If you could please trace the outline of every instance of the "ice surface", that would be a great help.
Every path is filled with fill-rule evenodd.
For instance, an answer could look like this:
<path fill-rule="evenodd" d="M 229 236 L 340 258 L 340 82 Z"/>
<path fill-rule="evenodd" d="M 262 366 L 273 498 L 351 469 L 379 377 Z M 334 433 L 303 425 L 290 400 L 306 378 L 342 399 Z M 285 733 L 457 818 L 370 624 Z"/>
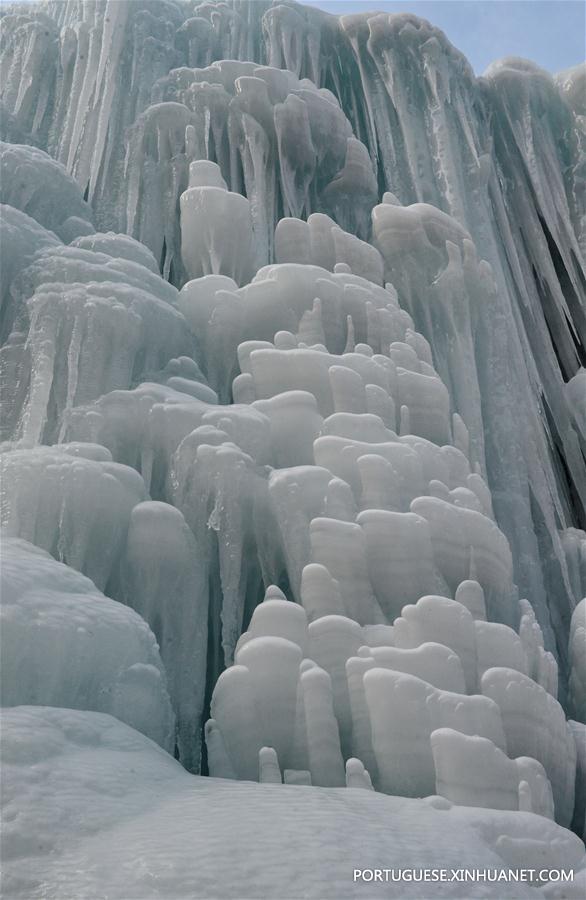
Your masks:
<path fill-rule="evenodd" d="M 584 699 L 586 695 L 586 598 L 575 608 L 572 618 L 570 632 L 570 646 L 569 650 L 571 663 L 570 686 L 570 700 L 575 718 L 586 723 L 586 710 L 584 706 Z"/>
<path fill-rule="evenodd" d="M 523 674 L 506 668 L 494 668 L 486 671 L 482 678 L 482 692 L 497 703 L 501 711 L 509 753 L 514 756 L 531 755 L 543 765 L 552 786 L 555 807 L 556 821 L 567 826 L 571 821 L 574 804 L 574 788 L 576 765 L 576 752 L 574 739 L 558 702 L 540 686 Z"/>
<path fill-rule="evenodd" d="M 166 678 L 154 637 L 144 620 L 130 609 L 104 596 L 88 578 L 57 562 L 48 554 L 25 541 L 4 536 L 2 542 L 2 622 L 0 630 L 2 646 L 2 706 L 9 707 L 24 705 L 71 708 L 109 713 L 141 732 L 171 753 L 174 746 L 174 718 L 166 688 Z"/>
<path fill-rule="evenodd" d="M 460 805 L 485 806 L 495 809 L 518 809 L 537 813 L 553 820 L 553 799 L 550 785 L 543 767 L 536 760 L 527 758 L 509 759 L 504 752 L 491 741 L 479 735 L 469 736 L 448 728 L 440 728 L 431 733 L 431 743 L 436 773 L 436 787 L 439 794 Z"/>
<path fill-rule="evenodd" d="M 64 166 L 36 147 L 17 144 L 0 142 L 0 170 L 2 177 L 0 193 L 1 202 L 17 209 L 34 219 L 46 229 L 53 232 L 61 239 L 68 242 L 79 236 L 93 233 L 93 213 L 90 206 L 84 200 L 77 184 Z"/>

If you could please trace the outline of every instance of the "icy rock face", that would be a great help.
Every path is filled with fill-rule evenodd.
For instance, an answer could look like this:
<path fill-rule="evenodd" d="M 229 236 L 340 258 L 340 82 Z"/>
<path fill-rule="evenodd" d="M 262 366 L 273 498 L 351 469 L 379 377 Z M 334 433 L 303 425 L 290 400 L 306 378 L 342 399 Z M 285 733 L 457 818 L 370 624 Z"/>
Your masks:
<path fill-rule="evenodd" d="M 208 772 L 219 779 L 256 781 L 287 796 L 302 786 L 359 788 L 448 804 L 530 812 L 582 829 L 584 768 L 579 721 L 568 727 L 560 701 L 580 720 L 584 688 L 582 597 L 586 590 L 584 519 L 583 287 L 580 271 L 582 161 L 575 73 L 553 80 L 520 60 L 500 62 L 479 81 L 439 31 L 412 16 L 364 15 L 336 19 L 309 8 L 264 3 L 68 2 L 3 12 L 2 92 L 10 135 L 39 145 L 3 145 L 3 226 L 10 255 L 2 284 L 3 521 L 8 539 L 26 539 L 92 580 L 158 641 L 177 729 L 167 745 L 188 769 L 200 771 L 204 720 Z M 138 661 L 125 667 L 112 714 L 148 717 L 141 696 L 154 664 Z"/>
<path fill-rule="evenodd" d="M 368 231 L 368 211 L 385 188 L 398 204 L 432 204 L 464 228 L 493 270 L 481 276 L 490 296 L 476 305 L 476 366 L 450 384 L 451 342 L 469 357 L 471 346 L 454 335 L 434 348 L 434 363 L 451 393 L 454 406 L 465 402 L 475 459 L 481 456 L 484 435 L 488 482 L 494 493 L 497 518 L 515 551 L 515 577 L 537 611 L 549 645 L 565 656 L 567 621 L 576 602 L 558 532 L 584 520 L 586 474 L 565 386 L 584 362 L 584 285 L 580 248 L 584 243 L 582 66 L 553 78 L 526 61 L 511 59 L 493 65 L 482 79 L 476 79 L 467 63 L 439 30 L 414 16 L 367 13 L 337 19 L 306 7 L 245 3 L 174 4 L 156 0 L 134 3 L 84 5 L 74 1 L 5 13 L 3 97 L 14 127 L 28 134 L 67 166 L 96 210 L 99 227 L 127 230 L 150 245 L 166 277 L 183 282 L 177 200 L 187 185 L 189 160 L 200 158 L 216 161 L 231 192 L 247 192 L 261 261 L 272 261 L 273 224 L 283 215 L 305 215 L 319 207 L 351 231 Z M 454 248 L 445 276 L 435 294 L 461 294 Z M 476 380 L 483 396 L 483 423 L 474 400 Z M 467 295 L 479 295 L 478 286 L 467 285 Z M 415 326 L 432 340 L 422 321 Z"/>
<path fill-rule="evenodd" d="M 165 676 L 155 639 L 143 619 L 127 607 L 104 596 L 89 579 L 56 561 L 48 554 L 25 541 L 3 537 L 2 546 L 2 706 L 27 705 L 64 707 L 110 713 L 152 739 L 170 753 L 174 745 L 174 718 L 166 688 Z"/>

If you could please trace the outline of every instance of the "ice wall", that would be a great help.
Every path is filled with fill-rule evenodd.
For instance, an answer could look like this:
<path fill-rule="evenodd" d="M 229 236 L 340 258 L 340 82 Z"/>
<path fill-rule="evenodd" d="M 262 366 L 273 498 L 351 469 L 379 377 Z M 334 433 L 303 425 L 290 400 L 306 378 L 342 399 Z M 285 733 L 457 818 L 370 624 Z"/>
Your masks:
<path fill-rule="evenodd" d="M 338 19 L 292 3 L 68 2 L 3 10 L 2 85 L 7 143 L 1 145 L 3 277 L 2 292 L 2 521 L 8 541 L 27 540 L 94 582 L 104 604 L 127 604 L 158 641 L 159 706 L 177 722 L 162 742 L 190 769 L 229 779 L 369 789 L 418 798 L 438 794 L 458 804 L 537 812 L 566 826 L 583 818 L 584 760 L 578 744 L 580 711 L 584 686 L 580 600 L 586 592 L 584 362 L 583 212 L 579 190 L 583 168 L 576 72 L 553 79 L 518 59 L 497 64 L 480 80 L 434 27 L 411 16 L 363 15 Z M 123 683 L 118 706 L 105 708 L 62 671 L 46 649 L 49 694 L 8 700 L 99 709 L 129 720 L 154 667 L 141 658 L 116 675 Z M 78 677 L 103 681 L 98 643 L 80 664 Z M 34 641 L 19 662 L 33 672 Z"/>
<path fill-rule="evenodd" d="M 346 230 L 369 237 L 369 209 L 388 191 L 402 204 L 429 204 L 457 220 L 434 245 L 437 251 L 422 265 L 422 245 L 402 260 L 403 277 L 396 270 L 397 241 L 385 254 L 385 278 L 394 283 L 414 317 L 415 326 L 433 345 L 434 363 L 450 391 L 454 412 L 466 407 L 466 422 L 493 495 L 497 518 L 514 549 L 515 578 L 534 605 L 549 645 L 564 662 L 570 614 L 577 600 L 559 531 L 585 524 L 586 468 L 577 425 L 581 404 L 578 388 L 565 390 L 585 360 L 585 302 L 584 247 L 582 70 L 577 68 L 553 78 L 526 61 L 510 59 L 495 64 L 479 79 L 438 29 L 414 16 L 367 13 L 337 18 L 303 5 L 236 1 L 217 3 L 85 3 L 70 1 L 4 9 L 2 101 L 7 111 L 6 136 L 36 143 L 65 165 L 94 209 L 98 228 L 129 232 L 151 247 L 164 276 L 180 286 L 188 275 L 180 255 L 179 197 L 188 186 L 189 162 L 197 158 L 217 162 L 230 192 L 243 192 L 249 200 L 256 265 L 290 259 L 273 233 L 280 218 L 326 212 Z M 440 307 L 458 300 L 459 311 L 421 310 L 416 294 L 429 292 L 431 282 Z M 492 271 L 472 280 L 469 236 Z M 455 251 L 442 248 L 444 238 L 459 245 L 463 271 Z M 463 383 L 455 354 L 470 374 Z M 308 251 L 300 249 L 295 261 L 307 262 Z"/>

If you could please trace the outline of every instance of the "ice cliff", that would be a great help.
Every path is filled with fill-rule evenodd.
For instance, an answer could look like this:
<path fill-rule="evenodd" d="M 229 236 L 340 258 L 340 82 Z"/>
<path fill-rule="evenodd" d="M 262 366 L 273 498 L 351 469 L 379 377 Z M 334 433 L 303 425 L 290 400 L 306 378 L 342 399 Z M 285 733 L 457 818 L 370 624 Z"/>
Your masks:
<path fill-rule="evenodd" d="M 478 78 L 441 32 L 413 15 L 364 14 L 337 18 L 292 2 L 51 1 L 2 7 L 0 188 L 3 274 L 1 292 L 3 705 L 38 708 L 7 713 L 16 730 L 67 730 L 74 719 L 44 706 L 86 711 L 75 729 L 115 728 L 107 713 L 154 740 L 190 770 L 225 779 L 325 788 L 344 787 L 544 817 L 583 834 L 586 799 L 585 711 L 586 475 L 586 238 L 583 70 L 551 76 L 525 60 L 504 59 Z"/>

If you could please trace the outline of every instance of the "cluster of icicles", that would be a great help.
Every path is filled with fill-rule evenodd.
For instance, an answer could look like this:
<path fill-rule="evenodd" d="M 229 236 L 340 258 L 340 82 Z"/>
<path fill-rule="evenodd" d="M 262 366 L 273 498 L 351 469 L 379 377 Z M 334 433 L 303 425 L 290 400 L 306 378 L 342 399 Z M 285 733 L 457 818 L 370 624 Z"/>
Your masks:
<path fill-rule="evenodd" d="M 585 648 L 586 535 L 570 524 L 584 494 L 585 370 L 578 367 L 584 318 L 579 271 L 584 219 L 573 125 L 577 75 L 559 82 L 516 60 L 477 83 L 462 57 L 431 26 L 412 17 L 360 16 L 338 20 L 286 3 L 69 2 L 11 11 L 4 18 L 2 97 L 8 143 L 2 145 L 2 347 L 3 705 L 34 704 L 110 712 L 175 754 L 188 769 L 223 777 L 364 788 L 467 805 L 534 811 L 583 832 L 586 801 Z"/>
<path fill-rule="evenodd" d="M 254 253 L 249 200 L 227 190 L 216 163 L 196 161 L 181 203 L 183 262 L 192 279 L 179 291 L 161 279 L 148 250 L 124 235 L 96 234 L 86 220 L 71 215 L 59 227 L 83 232 L 66 244 L 16 207 L 4 206 L 3 223 L 17 272 L 6 292 L 7 339 L 1 354 L 7 379 L 13 443 L 4 445 L 2 495 L 9 583 L 3 702 L 74 706 L 111 712 L 156 739 L 195 772 L 201 767 L 201 729 L 211 693 L 211 714 L 205 729 L 207 768 L 213 776 L 304 784 L 362 787 L 415 798 L 437 794 L 454 803 L 533 811 L 571 825 L 581 724 L 568 724 L 557 697 L 557 668 L 528 601 L 517 599 L 509 545 L 494 521 L 490 492 L 480 472 L 482 455 L 433 366 L 431 349 L 383 276 L 403 209 L 390 197 L 372 211 L 379 250 L 344 231 L 325 215 L 280 220 L 275 237 L 276 263 L 250 276 Z M 455 239 L 465 240 L 467 275 L 485 281 L 488 272 L 454 222 L 433 207 L 418 206 L 410 214 L 450 265 L 465 265 Z M 29 541 L 91 578 L 96 586 L 67 575 L 67 605 L 76 612 L 39 631 L 29 624 L 43 610 L 34 576 L 21 574 L 22 565 L 63 589 L 63 568 L 21 541 Z M 572 638 L 572 699 L 577 711 L 586 678 L 577 610 Z M 139 622 L 107 607 L 102 591 L 140 613 L 152 628 L 161 652 Z M 79 629 L 89 613 L 80 595 L 102 604 L 98 627 Z M 50 652 L 55 637 L 68 648 L 64 657 Z M 7 146 L 7 155 L 30 150 Z"/>

